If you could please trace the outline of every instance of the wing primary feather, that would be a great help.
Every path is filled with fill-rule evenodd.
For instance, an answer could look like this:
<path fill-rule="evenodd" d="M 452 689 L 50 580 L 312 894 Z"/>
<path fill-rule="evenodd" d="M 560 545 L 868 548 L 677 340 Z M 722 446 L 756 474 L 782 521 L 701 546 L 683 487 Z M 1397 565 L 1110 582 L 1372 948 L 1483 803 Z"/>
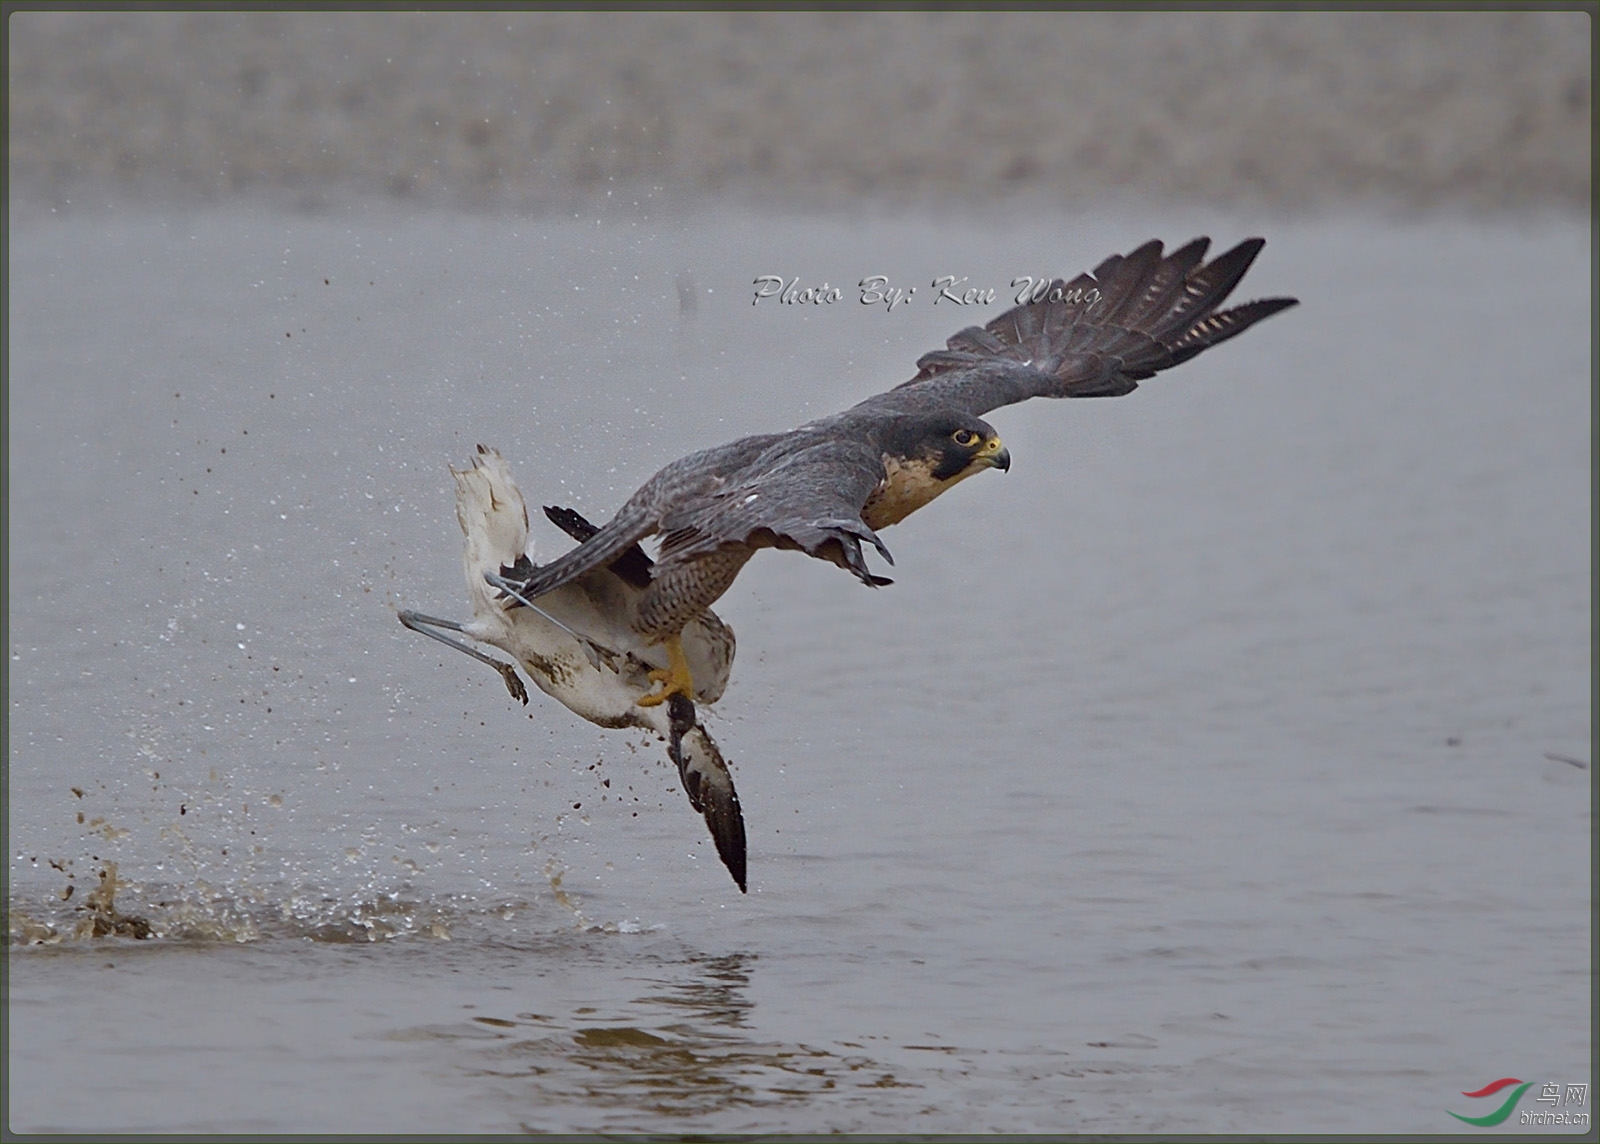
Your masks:
<path fill-rule="evenodd" d="M 1190 241 L 1164 258 L 1149 276 L 1138 300 L 1125 314 L 1123 324 L 1134 329 L 1140 329 L 1149 320 L 1167 312 L 1176 297 L 1182 294 L 1188 275 L 1200 262 L 1209 246 L 1209 239 L 1202 237 Z"/>
<path fill-rule="evenodd" d="M 1158 270 L 1161 262 L 1162 244 L 1159 240 L 1150 240 L 1117 262 L 1108 274 L 1096 273 L 1102 298 L 1096 303 L 1096 318 L 1099 323 L 1109 325 L 1116 323 L 1126 308 L 1138 300 L 1153 270 Z"/>
<path fill-rule="evenodd" d="M 1237 285 L 1266 243 L 1263 238 L 1251 238 L 1240 243 L 1188 276 L 1185 282 L 1185 296 L 1172 307 L 1151 330 L 1154 337 L 1163 341 L 1185 327 L 1189 319 L 1203 316 L 1222 304 Z"/>
<path fill-rule="evenodd" d="M 906 413 L 949 407 L 980 416 L 995 408 L 1034 397 L 1095 397 L 1128 394 L 1142 381 L 1244 331 L 1248 327 L 1296 304 L 1295 298 L 1268 298 L 1218 313 L 1264 246 L 1264 239 L 1248 238 L 1206 264 L 1209 239 L 1200 236 L 1163 256 L 1161 243 L 1153 239 L 1128 254 L 1103 259 L 1092 274 L 1053 282 L 1045 300 L 1020 304 L 982 327 L 968 327 L 950 338 L 945 349 L 922 355 L 914 379 L 864 402 L 857 408 Z"/>
<path fill-rule="evenodd" d="M 1172 366 L 1185 361 L 1206 349 L 1241 333 L 1257 322 L 1298 304 L 1297 299 L 1278 298 L 1255 301 L 1199 320 L 1169 347 Z"/>

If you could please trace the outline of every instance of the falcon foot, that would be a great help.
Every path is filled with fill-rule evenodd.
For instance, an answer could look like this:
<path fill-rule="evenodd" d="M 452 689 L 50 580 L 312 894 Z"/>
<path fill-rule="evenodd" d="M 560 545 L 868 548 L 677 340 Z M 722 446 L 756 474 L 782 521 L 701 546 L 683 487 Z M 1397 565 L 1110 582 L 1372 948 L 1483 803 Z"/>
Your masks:
<path fill-rule="evenodd" d="M 683 651 L 680 635 L 675 634 L 666 638 L 664 642 L 669 656 L 669 668 L 652 670 L 647 674 L 653 682 L 663 684 L 662 690 L 649 692 L 637 701 L 639 706 L 649 707 L 658 706 L 674 696 L 692 698 L 694 691 L 693 679 Z"/>

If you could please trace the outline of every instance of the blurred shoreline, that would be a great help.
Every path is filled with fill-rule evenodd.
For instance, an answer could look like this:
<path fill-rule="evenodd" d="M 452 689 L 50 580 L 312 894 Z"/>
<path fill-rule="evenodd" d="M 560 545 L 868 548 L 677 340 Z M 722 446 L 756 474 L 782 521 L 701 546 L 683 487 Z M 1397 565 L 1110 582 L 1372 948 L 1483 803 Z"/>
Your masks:
<path fill-rule="evenodd" d="M 1587 12 L 734 12 L 126 12 L 14 11 L 8 15 L 9 181 L 12 204 L 109 201 L 200 203 L 245 198 L 316 211 L 357 201 L 536 213 L 648 199 L 666 209 L 708 200 L 792 209 L 1152 205 L 1169 202 L 1290 214 L 1372 206 L 1414 211 L 1588 211 L 1591 199 L 1591 33 Z"/>

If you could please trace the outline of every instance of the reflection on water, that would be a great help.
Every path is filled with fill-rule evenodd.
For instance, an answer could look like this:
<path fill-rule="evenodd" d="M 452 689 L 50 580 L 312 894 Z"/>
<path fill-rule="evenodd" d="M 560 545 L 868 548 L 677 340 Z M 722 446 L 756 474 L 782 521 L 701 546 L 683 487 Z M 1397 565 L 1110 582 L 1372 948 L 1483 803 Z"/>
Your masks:
<path fill-rule="evenodd" d="M 736 953 L 722 956 L 695 956 L 658 968 L 677 975 L 646 978 L 644 992 L 619 1007 L 629 1023 L 618 1023 L 618 1014 L 580 1006 L 566 1019 L 525 1011 L 510 1018 L 479 1016 L 471 1019 L 477 1037 L 491 1030 L 496 1043 L 481 1052 L 481 1062 L 468 1069 L 475 1076 L 497 1079 L 508 1098 L 527 1109 L 518 1116 L 524 1131 L 548 1131 L 554 1108 L 571 1104 L 602 1113 L 600 1127 L 620 1129 L 647 1123 L 646 1117 L 703 1118 L 716 1114 L 800 1104 L 817 1095 L 911 1087 L 866 1054 L 842 1054 L 805 1044 L 787 1044 L 749 1035 L 745 1020 L 754 1005 L 747 994 L 754 955 Z"/>

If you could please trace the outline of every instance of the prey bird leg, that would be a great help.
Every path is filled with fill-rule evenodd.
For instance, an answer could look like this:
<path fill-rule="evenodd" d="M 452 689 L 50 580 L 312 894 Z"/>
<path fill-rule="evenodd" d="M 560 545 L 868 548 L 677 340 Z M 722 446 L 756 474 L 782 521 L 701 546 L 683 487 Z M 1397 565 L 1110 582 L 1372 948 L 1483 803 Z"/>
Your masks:
<path fill-rule="evenodd" d="M 512 697 L 524 705 L 529 702 L 529 697 L 523 682 L 513 666 L 494 659 L 460 641 L 432 629 L 436 627 L 460 632 L 466 630 L 460 623 L 429 616 L 410 610 L 400 610 L 398 614 L 399 621 L 407 628 L 429 637 L 466 654 L 490 666 L 500 673 Z"/>

